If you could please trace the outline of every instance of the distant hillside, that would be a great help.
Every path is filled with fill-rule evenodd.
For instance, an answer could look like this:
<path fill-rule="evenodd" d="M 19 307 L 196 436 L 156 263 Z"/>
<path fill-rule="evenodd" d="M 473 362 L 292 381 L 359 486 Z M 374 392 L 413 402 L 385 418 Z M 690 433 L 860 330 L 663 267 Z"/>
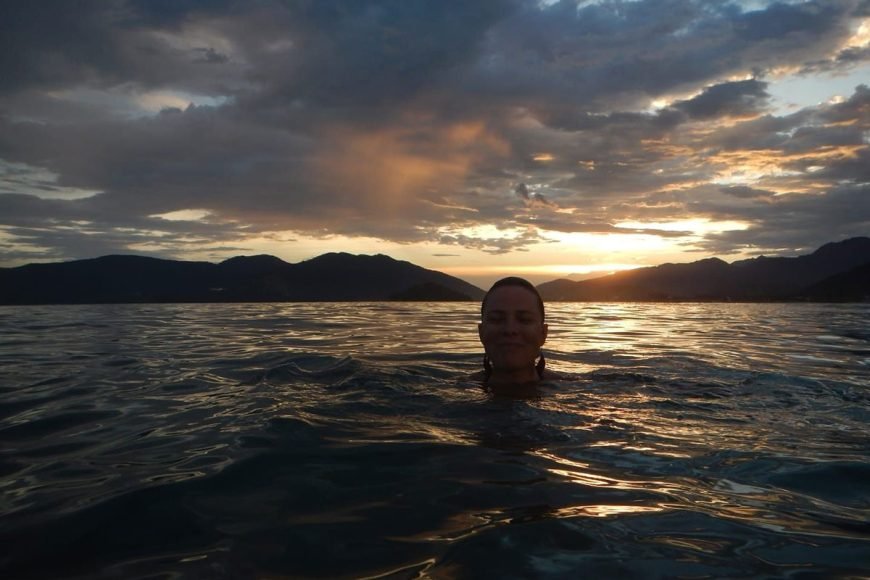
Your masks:
<path fill-rule="evenodd" d="M 810 286 L 801 291 L 798 297 L 806 300 L 813 301 L 852 302 L 870 301 L 870 263 L 869 263 L 843 273 L 837 274 Z"/>
<path fill-rule="evenodd" d="M 0 304 L 64 304 L 87 303 L 316 301 L 370 301 L 397 299 L 450 299 L 481 300 L 482 290 L 460 279 L 382 255 L 371 256 L 332 253 L 292 265 L 272 256 L 235 257 L 218 264 L 167 260 L 136 256 L 115 255 L 92 259 L 50 264 L 31 264 L 15 268 L 0 268 Z"/>
<path fill-rule="evenodd" d="M 821 300 L 867 300 L 870 295 L 870 286 L 861 268 L 870 264 L 870 238 L 860 237 L 834 243 L 826 244 L 811 254 L 794 258 L 764 257 L 727 263 L 717 258 L 710 258 L 686 264 L 669 264 L 627 271 L 604 277 L 581 281 L 558 280 L 537 286 L 545 301 L 716 301 Z"/>
<path fill-rule="evenodd" d="M 330 253 L 294 265 L 268 255 L 231 258 L 219 264 L 116 255 L 84 260 L 47 264 L 31 264 L 15 268 L 0 268 L 0 304 L 41 304 L 181 302 L 348 301 L 413 300 L 481 300 L 484 291 L 455 277 L 382 255 L 373 256 Z M 763 257 L 731 263 L 713 257 L 687 264 L 665 264 L 583 281 L 557 280 L 537 286 L 546 301 L 747 301 L 792 300 L 827 301 L 870 301 L 870 238 L 862 237 L 824 245 L 810 255 L 791 258 Z"/>

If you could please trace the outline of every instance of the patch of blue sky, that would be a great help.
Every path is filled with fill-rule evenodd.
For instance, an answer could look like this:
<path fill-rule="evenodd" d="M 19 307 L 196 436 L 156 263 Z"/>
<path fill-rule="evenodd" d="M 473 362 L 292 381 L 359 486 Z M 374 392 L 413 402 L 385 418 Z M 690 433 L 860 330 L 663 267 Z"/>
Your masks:
<path fill-rule="evenodd" d="M 771 95 L 774 114 L 783 115 L 792 113 L 802 108 L 817 106 L 824 103 L 842 99 L 848 99 L 860 84 L 870 85 L 870 63 L 866 63 L 851 70 L 823 73 L 815 73 L 811 76 L 807 75 L 791 75 L 770 82 L 767 91 Z"/>

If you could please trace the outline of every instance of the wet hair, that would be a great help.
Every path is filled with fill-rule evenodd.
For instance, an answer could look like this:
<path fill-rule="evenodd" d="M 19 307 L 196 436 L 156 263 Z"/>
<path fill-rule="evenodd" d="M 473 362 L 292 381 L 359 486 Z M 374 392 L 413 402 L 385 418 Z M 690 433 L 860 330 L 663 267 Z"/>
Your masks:
<path fill-rule="evenodd" d="M 485 294 L 481 304 L 481 318 L 483 319 L 485 311 L 487 300 L 492 292 L 500 287 L 513 286 L 524 288 L 530 291 L 535 295 L 541 316 L 542 324 L 545 319 L 545 310 L 543 301 L 537 288 L 531 282 L 519 277 L 506 277 L 495 282 Z M 484 353 L 483 362 L 485 377 L 485 381 L 489 379 L 493 370 L 487 355 Z M 539 377 L 542 377 L 545 367 L 545 359 L 542 352 L 540 358 L 535 366 Z"/>

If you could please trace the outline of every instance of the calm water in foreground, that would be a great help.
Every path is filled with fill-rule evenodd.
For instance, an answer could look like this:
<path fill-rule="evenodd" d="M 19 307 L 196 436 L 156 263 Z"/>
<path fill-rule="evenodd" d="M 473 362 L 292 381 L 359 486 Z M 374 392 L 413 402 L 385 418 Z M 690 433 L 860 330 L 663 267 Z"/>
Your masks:
<path fill-rule="evenodd" d="M 574 374 L 527 400 L 495 398 L 461 379 L 479 368 L 481 350 L 476 336 L 477 304 L 360 304 L 107 305 L 0 308 L 0 578 L 324 577 L 453 578 L 850 578 L 870 576 L 870 305 L 550 304 L 548 354 L 552 368 Z"/>

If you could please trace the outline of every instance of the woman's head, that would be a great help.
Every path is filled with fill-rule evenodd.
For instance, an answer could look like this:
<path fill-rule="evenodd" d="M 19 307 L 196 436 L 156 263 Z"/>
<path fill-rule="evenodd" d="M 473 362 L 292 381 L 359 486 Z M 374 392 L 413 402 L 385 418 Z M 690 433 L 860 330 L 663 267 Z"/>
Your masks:
<path fill-rule="evenodd" d="M 496 374 L 505 379 L 512 378 L 516 380 L 536 380 L 544 368 L 536 368 L 536 361 L 541 354 L 540 350 L 546 339 L 548 328 L 544 321 L 545 315 L 543 302 L 538 292 L 532 284 L 522 278 L 510 277 L 497 281 L 490 289 L 484 297 L 481 308 L 481 321 L 478 327 L 480 339 L 486 351 L 486 363 L 488 373 Z"/>
<path fill-rule="evenodd" d="M 517 277 L 507 277 L 496 281 L 485 295 L 482 301 L 481 308 L 481 316 L 483 320 L 485 313 L 488 299 L 497 289 L 505 287 L 517 287 L 526 289 L 535 297 L 541 320 L 543 323 L 545 316 L 545 311 L 543 301 L 538 291 L 533 284 L 523 278 Z"/>

